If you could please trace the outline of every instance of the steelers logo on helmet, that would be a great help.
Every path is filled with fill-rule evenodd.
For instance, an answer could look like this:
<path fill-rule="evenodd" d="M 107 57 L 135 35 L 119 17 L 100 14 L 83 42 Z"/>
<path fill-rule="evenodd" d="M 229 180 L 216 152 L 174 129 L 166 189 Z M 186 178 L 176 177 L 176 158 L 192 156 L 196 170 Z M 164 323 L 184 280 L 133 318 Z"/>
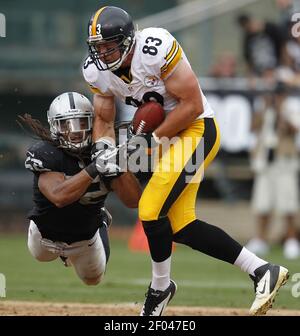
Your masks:
<path fill-rule="evenodd" d="M 135 32 L 133 22 L 129 14 L 125 11 L 119 8 L 111 6 L 107 6 L 101 8 L 93 14 L 89 22 L 88 29 L 88 37 L 87 42 L 89 49 L 89 54 L 94 63 L 100 71 L 109 70 L 114 71 L 118 69 L 129 54 L 134 44 Z"/>

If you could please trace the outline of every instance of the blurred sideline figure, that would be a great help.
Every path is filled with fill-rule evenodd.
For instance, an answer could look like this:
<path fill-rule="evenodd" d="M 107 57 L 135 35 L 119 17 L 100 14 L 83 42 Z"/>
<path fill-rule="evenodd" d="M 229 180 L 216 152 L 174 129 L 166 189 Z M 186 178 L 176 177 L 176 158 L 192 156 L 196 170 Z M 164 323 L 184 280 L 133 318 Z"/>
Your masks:
<path fill-rule="evenodd" d="M 255 173 L 252 201 L 253 210 L 257 217 L 258 230 L 257 237 L 250 240 L 246 246 L 250 250 L 255 253 L 262 255 L 266 254 L 269 250 L 268 241 L 268 235 L 273 211 L 282 216 L 285 223 L 285 230 L 284 234 L 285 238 L 283 249 L 284 256 L 289 259 L 294 259 L 300 257 L 300 247 L 297 239 L 296 218 L 299 206 L 298 159 L 298 155 L 296 145 L 296 136 L 300 129 L 300 101 L 298 97 L 294 97 L 288 96 L 286 84 L 293 75 L 293 70 L 282 67 L 273 72 L 266 72 L 264 78 L 270 80 L 280 83 L 275 94 L 270 94 L 266 95 L 256 100 L 256 109 L 253 121 L 253 130 L 257 135 L 257 144 L 252 153 L 252 167 Z"/>
<path fill-rule="evenodd" d="M 209 76 L 216 78 L 232 78 L 236 77 L 237 71 L 237 63 L 236 58 L 232 53 L 228 52 L 224 52 L 218 57 L 217 61 L 213 65 L 209 73 Z"/>
<path fill-rule="evenodd" d="M 247 14 L 241 14 L 237 19 L 239 25 L 244 32 L 243 53 L 248 69 L 249 75 L 261 75 L 266 70 L 270 68 L 274 68 L 279 65 L 283 40 L 283 33 L 281 27 L 273 23 L 260 21 L 253 18 Z"/>
<path fill-rule="evenodd" d="M 115 191 L 124 204 L 130 207 L 136 207 L 140 196 L 140 188 L 138 182 L 131 173 L 127 173 L 112 181 L 99 175 L 95 163 L 90 161 L 92 126 L 94 114 L 92 105 L 86 97 L 76 92 L 62 93 L 53 100 L 47 113 L 50 130 L 43 127 L 41 123 L 27 115 L 21 118 L 23 124 L 29 127 L 41 140 L 29 148 L 25 165 L 34 174 L 33 187 L 33 196 L 34 206 L 28 216 L 30 223 L 28 234 L 28 248 L 33 257 L 42 262 L 53 261 L 59 257 L 64 261 L 65 267 L 73 265 L 78 276 L 86 285 L 97 285 L 103 277 L 109 257 L 109 241 L 107 231 L 111 221 L 111 216 L 104 206 L 105 199 L 111 190 Z"/>
<path fill-rule="evenodd" d="M 108 6 L 99 9 L 92 16 L 88 25 L 88 38 L 89 56 L 83 65 L 83 75 L 95 94 L 94 99 L 95 119 L 93 133 L 95 159 L 117 156 L 113 124 L 116 116 L 114 97 L 118 97 L 128 104 L 139 106 L 148 101 L 154 100 L 162 105 L 167 114 L 165 120 L 151 133 L 139 135 L 145 146 L 163 146 L 164 142 L 177 137 L 177 141 L 162 154 L 155 167 L 153 174 L 145 188 L 139 202 L 139 214 L 149 243 L 152 265 L 152 280 L 147 292 L 141 315 L 154 316 L 162 315 L 168 303 L 176 293 L 176 283 L 170 279 L 172 244 L 173 240 L 221 260 L 234 264 L 250 275 L 255 285 L 256 296 L 250 311 L 252 315 L 264 314 L 272 305 L 276 293 L 288 278 L 288 270 L 281 266 L 269 264 L 246 249 L 219 228 L 197 219 L 195 211 L 195 203 L 203 169 L 207 167 L 217 154 L 219 147 L 219 132 L 215 121 L 213 112 L 201 90 L 197 79 L 180 45 L 169 32 L 161 28 L 149 28 L 136 32 L 131 17 L 120 8 Z M 108 165 L 103 161 L 104 174 L 117 177 L 122 173 L 120 168 L 113 164 Z M 184 159 L 181 142 L 188 138 L 192 146 L 184 147 Z M 181 167 L 176 170 L 171 167 Z"/>

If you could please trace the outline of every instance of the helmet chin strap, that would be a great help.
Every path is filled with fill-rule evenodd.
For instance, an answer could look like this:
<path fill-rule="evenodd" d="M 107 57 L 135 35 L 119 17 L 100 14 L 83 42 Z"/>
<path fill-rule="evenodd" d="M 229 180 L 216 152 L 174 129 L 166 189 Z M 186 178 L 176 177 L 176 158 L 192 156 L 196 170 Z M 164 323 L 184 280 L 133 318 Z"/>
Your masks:
<path fill-rule="evenodd" d="M 108 63 L 106 64 L 108 69 L 112 71 L 116 71 L 122 64 L 124 60 L 125 59 L 121 59 L 124 57 L 122 57 L 117 60 L 111 63 Z"/>
<path fill-rule="evenodd" d="M 89 134 L 86 138 L 86 131 L 80 131 L 83 132 L 82 139 L 83 140 L 78 143 L 73 143 L 71 139 L 70 140 L 70 135 L 68 135 L 68 140 L 65 139 L 62 135 L 59 137 L 59 141 L 62 147 L 67 149 L 73 152 L 75 152 L 86 147 L 88 147 L 91 141 L 91 134 Z"/>

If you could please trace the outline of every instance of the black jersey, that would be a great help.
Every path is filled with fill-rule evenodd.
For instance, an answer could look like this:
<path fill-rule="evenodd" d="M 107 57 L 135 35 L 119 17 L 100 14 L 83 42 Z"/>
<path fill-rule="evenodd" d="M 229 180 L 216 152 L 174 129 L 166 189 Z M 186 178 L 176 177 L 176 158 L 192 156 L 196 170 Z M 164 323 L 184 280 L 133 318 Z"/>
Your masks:
<path fill-rule="evenodd" d="M 45 197 L 40 191 L 38 185 L 38 181 L 40 173 L 51 171 L 64 173 L 66 177 L 70 177 L 80 172 L 90 162 L 85 162 L 74 156 L 70 155 L 60 148 L 58 148 L 46 141 L 41 141 L 31 146 L 27 153 L 27 158 L 25 163 L 25 167 L 34 173 L 33 186 L 33 196 L 34 208 L 28 213 L 28 218 L 33 220 L 38 227 L 43 237 L 56 241 L 61 241 L 69 243 L 84 240 L 91 239 L 101 224 L 101 209 L 104 205 L 105 198 L 109 192 L 99 177 L 95 178 L 81 199 L 65 207 L 58 208 Z"/>

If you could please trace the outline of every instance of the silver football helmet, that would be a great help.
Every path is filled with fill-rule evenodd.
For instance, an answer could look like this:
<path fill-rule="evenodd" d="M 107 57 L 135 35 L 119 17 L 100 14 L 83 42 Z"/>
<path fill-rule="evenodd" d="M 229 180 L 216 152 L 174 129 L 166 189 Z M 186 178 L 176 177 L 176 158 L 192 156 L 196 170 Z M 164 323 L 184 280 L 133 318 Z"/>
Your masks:
<path fill-rule="evenodd" d="M 75 152 L 81 151 L 91 144 L 92 129 L 94 113 L 92 104 L 84 95 L 74 92 L 66 92 L 55 98 L 51 104 L 47 113 L 48 121 L 52 138 L 59 141 L 62 147 Z"/>

